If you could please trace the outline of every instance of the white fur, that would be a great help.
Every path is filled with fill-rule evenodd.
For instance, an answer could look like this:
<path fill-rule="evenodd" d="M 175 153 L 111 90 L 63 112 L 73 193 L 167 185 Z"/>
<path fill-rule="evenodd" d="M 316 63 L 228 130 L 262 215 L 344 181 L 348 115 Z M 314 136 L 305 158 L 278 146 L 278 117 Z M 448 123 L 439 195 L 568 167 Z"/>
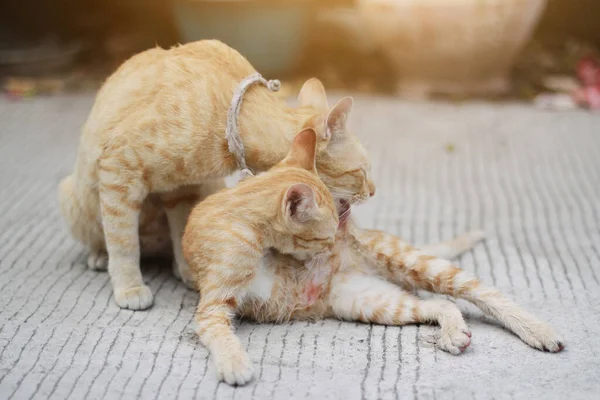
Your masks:
<path fill-rule="evenodd" d="M 429 267 L 427 273 L 427 274 L 431 276 L 435 276 L 443 272 L 443 271 L 448 269 L 452 264 L 449 262 L 445 260 L 441 259 L 435 259 L 430 261 L 428 265 Z"/>
<path fill-rule="evenodd" d="M 411 252 L 407 254 L 404 258 L 405 262 L 407 266 L 412 266 L 416 264 L 420 256 L 424 255 L 426 254 L 420 251 L 411 251 Z"/>
<path fill-rule="evenodd" d="M 250 298 L 266 302 L 270 299 L 274 281 L 273 271 L 270 271 L 265 261 L 265 257 L 263 257 L 260 262 L 254 277 L 247 288 L 236 297 L 237 302 L 241 302 L 246 298 Z"/>

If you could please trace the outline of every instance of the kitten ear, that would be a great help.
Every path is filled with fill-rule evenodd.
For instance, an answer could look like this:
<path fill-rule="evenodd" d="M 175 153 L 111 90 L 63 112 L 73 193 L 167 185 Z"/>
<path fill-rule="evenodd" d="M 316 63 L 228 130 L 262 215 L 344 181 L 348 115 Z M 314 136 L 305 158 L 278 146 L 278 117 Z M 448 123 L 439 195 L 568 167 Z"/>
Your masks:
<path fill-rule="evenodd" d="M 345 97 L 336 103 L 329 112 L 326 121 L 326 136 L 332 140 L 338 140 L 342 138 L 346 130 L 346 124 L 348 116 L 353 108 L 353 97 Z"/>
<path fill-rule="evenodd" d="M 284 208 L 287 216 L 298 223 L 305 223 L 314 218 L 318 210 L 313 190 L 309 185 L 302 183 L 297 183 L 288 188 L 284 197 Z"/>
<path fill-rule="evenodd" d="M 316 142 L 317 144 L 316 132 L 311 128 L 306 128 L 298 133 L 295 137 L 290 150 L 286 159 L 287 163 L 316 173 Z"/>
<path fill-rule="evenodd" d="M 318 111 L 325 111 L 330 107 L 328 107 L 325 89 L 323 85 L 319 79 L 315 78 L 311 78 L 305 82 L 300 90 L 298 98 L 300 106 L 309 106 L 314 108 Z"/>

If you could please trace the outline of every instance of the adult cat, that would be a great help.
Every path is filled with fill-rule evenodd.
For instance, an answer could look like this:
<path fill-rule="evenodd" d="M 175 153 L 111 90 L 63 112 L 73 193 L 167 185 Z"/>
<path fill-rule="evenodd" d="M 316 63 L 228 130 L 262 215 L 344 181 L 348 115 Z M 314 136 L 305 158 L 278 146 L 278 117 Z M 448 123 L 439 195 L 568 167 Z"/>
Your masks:
<path fill-rule="evenodd" d="M 138 310 L 150 307 L 154 297 L 143 281 L 139 265 L 140 243 L 153 247 L 155 242 L 163 240 L 159 224 L 163 211 L 168 222 L 176 263 L 176 273 L 189 283 L 189 270 L 181 253 L 181 237 L 190 208 L 197 200 L 201 187 L 212 179 L 229 175 L 238 168 L 235 158 L 229 151 L 225 133 L 227 114 L 234 91 L 243 79 L 256 72 L 249 62 L 236 51 L 216 40 L 193 42 L 167 50 L 156 48 L 141 53 L 126 61 L 103 85 L 83 129 L 76 163 L 72 174 L 61 182 L 59 192 L 61 208 L 74 237 L 91 249 L 88 265 L 97 269 L 104 268 L 107 260 L 116 302 L 120 307 Z M 267 170 L 286 156 L 295 134 L 305 128 L 313 128 L 317 133 L 317 167 L 320 177 L 335 196 L 337 191 L 357 195 L 364 200 L 374 193 L 374 185 L 368 178 L 369 166 L 366 152 L 355 136 L 346 130 L 346 121 L 353 104 L 352 98 L 344 98 L 329 109 L 323 85 L 312 78 L 301 89 L 298 108 L 293 108 L 264 88 L 255 85 L 246 92 L 238 120 L 239 132 L 245 148 L 247 166 L 256 172 Z"/>

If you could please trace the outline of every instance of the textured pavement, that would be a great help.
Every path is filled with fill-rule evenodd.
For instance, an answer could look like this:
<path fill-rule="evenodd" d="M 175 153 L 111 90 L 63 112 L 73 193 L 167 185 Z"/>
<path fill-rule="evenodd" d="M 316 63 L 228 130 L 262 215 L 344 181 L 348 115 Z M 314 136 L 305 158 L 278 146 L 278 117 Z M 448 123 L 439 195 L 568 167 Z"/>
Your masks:
<path fill-rule="evenodd" d="M 557 355 L 533 350 L 462 301 L 474 339 L 466 354 L 456 357 L 435 349 L 430 342 L 437 327 L 425 326 L 387 327 L 329 321 L 311 323 L 301 322 L 272 326 L 242 322 L 238 330 L 256 366 L 258 378 L 247 387 L 235 389 L 217 382 L 206 350 L 195 340 L 193 317 L 197 296 L 173 278 L 167 265 L 146 263 L 143 274 L 155 293 L 155 307 L 145 312 L 120 311 L 112 300 L 108 275 L 85 269 L 83 248 L 68 236 L 57 206 L 56 191 L 59 179 L 70 172 L 78 142 L 79 130 L 93 102 L 92 95 L 75 95 L 16 102 L 0 99 L 0 399 L 152 399 L 229 398 L 406 399 L 600 399 L 600 116 L 578 111 L 557 113 L 535 110 L 525 105 L 457 104 L 412 104 L 381 97 L 357 97 L 351 125 L 370 150 L 378 195 L 355 212 L 362 226 L 388 230 L 418 244 L 436 242 L 475 228 L 485 228 L 489 239 L 459 261 L 462 265 L 556 327 L 565 337 L 568 349 Z"/>

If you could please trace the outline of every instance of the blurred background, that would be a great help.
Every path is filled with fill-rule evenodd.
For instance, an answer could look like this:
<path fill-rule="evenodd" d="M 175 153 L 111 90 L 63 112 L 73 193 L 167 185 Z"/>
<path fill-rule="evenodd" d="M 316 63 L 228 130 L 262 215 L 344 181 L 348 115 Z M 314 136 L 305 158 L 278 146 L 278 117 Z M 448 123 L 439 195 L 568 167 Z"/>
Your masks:
<path fill-rule="evenodd" d="M 253 398 L 430 399 L 600 399 L 600 341 L 600 302 L 600 112 L 600 18 L 600 0 L 15 0 L 0 0 L 0 399 L 40 399 Z M 461 358 L 443 354 L 433 346 L 439 328 L 422 325 L 399 328 L 328 321 L 280 325 L 241 323 L 237 332 L 259 370 L 255 384 L 235 389 L 218 384 L 206 350 L 197 343 L 193 317 L 197 297 L 179 284 L 161 261 L 144 261 L 144 275 L 156 298 L 152 312 L 132 313 L 114 306 L 109 276 L 84 267 L 89 252 L 70 237 L 57 203 L 58 182 L 73 171 L 80 133 L 102 81 L 131 55 L 158 45 L 165 48 L 192 41 L 218 38 L 244 54 L 265 78 L 282 80 L 282 97 L 296 95 L 303 80 L 314 75 L 323 81 L 332 100 L 351 93 L 357 99 L 350 125 L 370 153 L 377 196 L 352 212 L 363 227 L 381 229 L 417 245 L 442 241 L 481 228 L 488 239 L 459 261 L 462 266 L 556 327 L 567 338 L 567 350 L 557 355 L 534 351 L 464 303 L 460 305 L 474 333 L 474 346 Z"/>
<path fill-rule="evenodd" d="M 306 77 L 316 76 L 323 80 L 327 88 L 418 98 L 444 97 L 453 101 L 476 97 L 530 101 L 538 106 L 553 108 L 600 108 L 600 65 L 597 60 L 600 41 L 600 0 L 179 0 L 3 0 L 0 4 L 0 77 L 4 93 L 15 100 L 67 91 L 95 90 L 107 75 L 132 54 L 157 45 L 166 48 L 181 43 L 210 38 L 220 39 L 244 54 L 264 76 L 284 80 L 284 95 L 292 94 Z"/>

